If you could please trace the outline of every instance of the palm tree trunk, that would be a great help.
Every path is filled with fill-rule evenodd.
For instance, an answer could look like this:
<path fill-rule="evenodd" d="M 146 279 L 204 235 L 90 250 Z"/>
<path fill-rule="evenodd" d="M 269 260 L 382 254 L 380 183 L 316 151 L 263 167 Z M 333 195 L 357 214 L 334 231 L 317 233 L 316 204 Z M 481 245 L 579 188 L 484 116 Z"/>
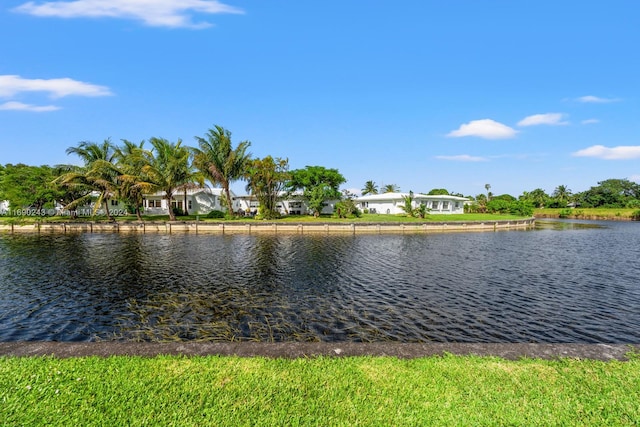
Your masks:
<path fill-rule="evenodd" d="M 184 200 L 183 211 L 184 215 L 189 215 L 187 207 L 187 191 L 185 187 L 184 192 Z"/>
<path fill-rule="evenodd" d="M 176 219 L 175 215 L 173 211 L 173 208 L 171 204 L 171 198 L 172 198 L 170 194 L 167 194 L 166 198 L 167 200 L 169 215 L 169 220 L 171 221 L 175 221 Z"/>
<path fill-rule="evenodd" d="M 139 221 L 142 221 L 141 212 L 140 206 L 136 206 L 135 208 L 136 216 Z"/>
<path fill-rule="evenodd" d="M 228 186 L 225 186 L 224 190 L 225 190 L 226 197 L 227 201 L 228 215 L 232 215 L 234 214 L 233 210 L 231 197 L 230 195 L 230 191 Z"/>
<path fill-rule="evenodd" d="M 108 199 L 106 198 L 102 199 L 104 200 L 105 212 L 107 217 L 110 222 L 113 222 L 114 220 L 111 215 L 109 211 Z"/>

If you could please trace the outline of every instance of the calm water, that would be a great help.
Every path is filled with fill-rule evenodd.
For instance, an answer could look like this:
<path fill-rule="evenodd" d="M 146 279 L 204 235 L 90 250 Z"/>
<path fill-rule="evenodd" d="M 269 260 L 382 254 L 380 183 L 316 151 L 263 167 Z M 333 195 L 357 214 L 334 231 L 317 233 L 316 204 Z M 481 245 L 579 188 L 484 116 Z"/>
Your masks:
<path fill-rule="evenodd" d="M 233 235 L 145 234 L 0 235 L 0 341 L 31 340 L 87 341 L 102 340 L 314 341 L 509 342 L 638 343 L 640 338 L 640 222 L 539 222 L 538 230 L 412 235 Z"/>

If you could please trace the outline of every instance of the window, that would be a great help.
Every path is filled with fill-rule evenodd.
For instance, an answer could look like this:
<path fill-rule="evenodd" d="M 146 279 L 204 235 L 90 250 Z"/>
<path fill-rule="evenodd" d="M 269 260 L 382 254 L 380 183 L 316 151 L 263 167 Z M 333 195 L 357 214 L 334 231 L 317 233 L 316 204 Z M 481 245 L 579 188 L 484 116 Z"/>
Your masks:
<path fill-rule="evenodd" d="M 161 206 L 161 200 L 149 200 L 147 201 L 149 209 L 150 208 L 154 208 L 155 207 L 160 208 Z"/>
<path fill-rule="evenodd" d="M 449 202 L 445 201 L 443 201 L 443 210 L 448 210 L 449 206 Z"/>
<path fill-rule="evenodd" d="M 438 202 L 436 201 L 432 201 L 431 206 L 432 209 L 437 210 L 438 208 Z"/>

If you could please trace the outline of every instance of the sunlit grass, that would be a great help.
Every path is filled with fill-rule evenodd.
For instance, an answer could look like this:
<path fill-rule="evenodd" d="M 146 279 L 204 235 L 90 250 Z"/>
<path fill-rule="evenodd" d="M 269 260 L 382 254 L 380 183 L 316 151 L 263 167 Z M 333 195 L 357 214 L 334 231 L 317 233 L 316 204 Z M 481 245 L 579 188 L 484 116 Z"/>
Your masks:
<path fill-rule="evenodd" d="M 547 217 L 556 218 L 563 214 L 569 214 L 565 217 L 573 219 L 580 219 L 625 220 L 629 220 L 633 218 L 633 214 L 639 210 L 636 208 L 581 208 L 568 208 L 560 209 L 552 208 L 537 209 L 533 212 L 535 217 Z"/>
<path fill-rule="evenodd" d="M 22 358 L 0 358 L 0 423 L 4 425 L 74 425 L 250 426 L 301 425 L 344 426 L 491 425 L 635 425 L 640 418 L 640 403 L 637 394 L 640 383 L 640 359 L 606 362 L 576 359 L 507 361 L 499 358 L 447 356 L 404 360 L 382 357 L 279 359 L 223 357 L 161 357 L 149 358 L 119 356 L 61 359 L 46 357 Z"/>

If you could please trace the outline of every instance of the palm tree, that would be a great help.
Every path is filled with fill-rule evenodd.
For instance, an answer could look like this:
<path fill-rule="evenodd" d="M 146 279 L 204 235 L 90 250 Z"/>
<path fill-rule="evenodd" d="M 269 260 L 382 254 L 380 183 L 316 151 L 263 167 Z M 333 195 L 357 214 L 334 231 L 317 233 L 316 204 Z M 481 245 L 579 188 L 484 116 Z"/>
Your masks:
<path fill-rule="evenodd" d="M 68 167 L 66 172 L 56 179 L 57 183 L 65 187 L 89 190 L 85 195 L 71 203 L 69 208 L 76 206 L 83 202 L 88 201 L 91 190 L 99 193 L 93 212 L 94 216 L 103 202 L 108 220 L 113 220 L 109 212 L 108 200 L 116 194 L 118 186 L 118 174 L 115 162 L 115 147 L 108 138 L 100 144 L 84 141 L 80 142 L 77 147 L 71 147 L 66 150 L 67 154 L 76 154 L 84 163 L 84 167 Z"/>
<path fill-rule="evenodd" d="M 144 149 L 143 150 L 144 140 L 139 145 L 126 140 L 122 140 L 124 146 L 116 147 L 116 151 L 117 165 L 120 172 L 118 194 L 120 198 L 130 204 L 134 209 L 138 220 L 142 220 L 141 209 L 143 202 L 143 195 L 147 192 L 151 191 L 152 185 L 148 184 L 145 179 L 142 171 L 145 164 Z"/>
<path fill-rule="evenodd" d="M 370 180 L 365 183 L 364 187 L 361 191 L 363 196 L 369 194 L 378 194 L 378 188 L 375 182 Z"/>
<path fill-rule="evenodd" d="M 572 194 L 571 190 L 566 187 L 568 186 L 563 185 L 559 185 L 554 191 L 552 195 L 552 197 L 556 199 L 561 202 L 569 202 L 571 198 Z"/>
<path fill-rule="evenodd" d="M 404 196 L 402 197 L 403 201 L 403 205 L 400 205 L 400 208 L 406 213 L 408 217 L 413 217 L 414 215 L 414 208 L 413 204 L 414 194 L 411 190 L 408 196 Z"/>
<path fill-rule="evenodd" d="M 165 139 L 153 137 L 149 141 L 153 147 L 152 151 L 146 151 L 143 153 L 145 163 L 142 169 L 143 176 L 145 177 L 147 186 L 154 191 L 162 191 L 169 207 L 169 216 L 171 221 L 176 221 L 175 213 L 171 206 L 171 202 L 174 194 L 179 188 L 183 188 L 188 183 L 192 182 L 196 178 L 190 169 L 189 161 L 190 159 L 190 152 L 188 148 L 182 145 L 180 138 L 176 143 L 172 143 Z"/>
<path fill-rule="evenodd" d="M 388 184 L 384 186 L 382 190 L 383 193 L 390 193 L 399 192 L 400 190 L 399 186 L 398 186 L 394 184 Z"/>
<path fill-rule="evenodd" d="M 195 137 L 200 147 L 194 150 L 194 164 L 211 183 L 214 186 L 220 185 L 223 189 L 226 197 L 228 215 L 233 214 L 232 200 L 229 187 L 232 182 L 238 180 L 245 179 L 247 166 L 252 154 L 246 152 L 251 144 L 250 141 L 241 141 L 234 150 L 231 141 L 231 132 L 216 124 L 214 129 L 210 129 L 204 137 Z"/>
<path fill-rule="evenodd" d="M 491 186 L 490 184 L 485 184 L 485 186 L 484 186 L 487 192 L 487 201 L 489 201 L 491 199 L 492 193 L 490 192 Z"/>

